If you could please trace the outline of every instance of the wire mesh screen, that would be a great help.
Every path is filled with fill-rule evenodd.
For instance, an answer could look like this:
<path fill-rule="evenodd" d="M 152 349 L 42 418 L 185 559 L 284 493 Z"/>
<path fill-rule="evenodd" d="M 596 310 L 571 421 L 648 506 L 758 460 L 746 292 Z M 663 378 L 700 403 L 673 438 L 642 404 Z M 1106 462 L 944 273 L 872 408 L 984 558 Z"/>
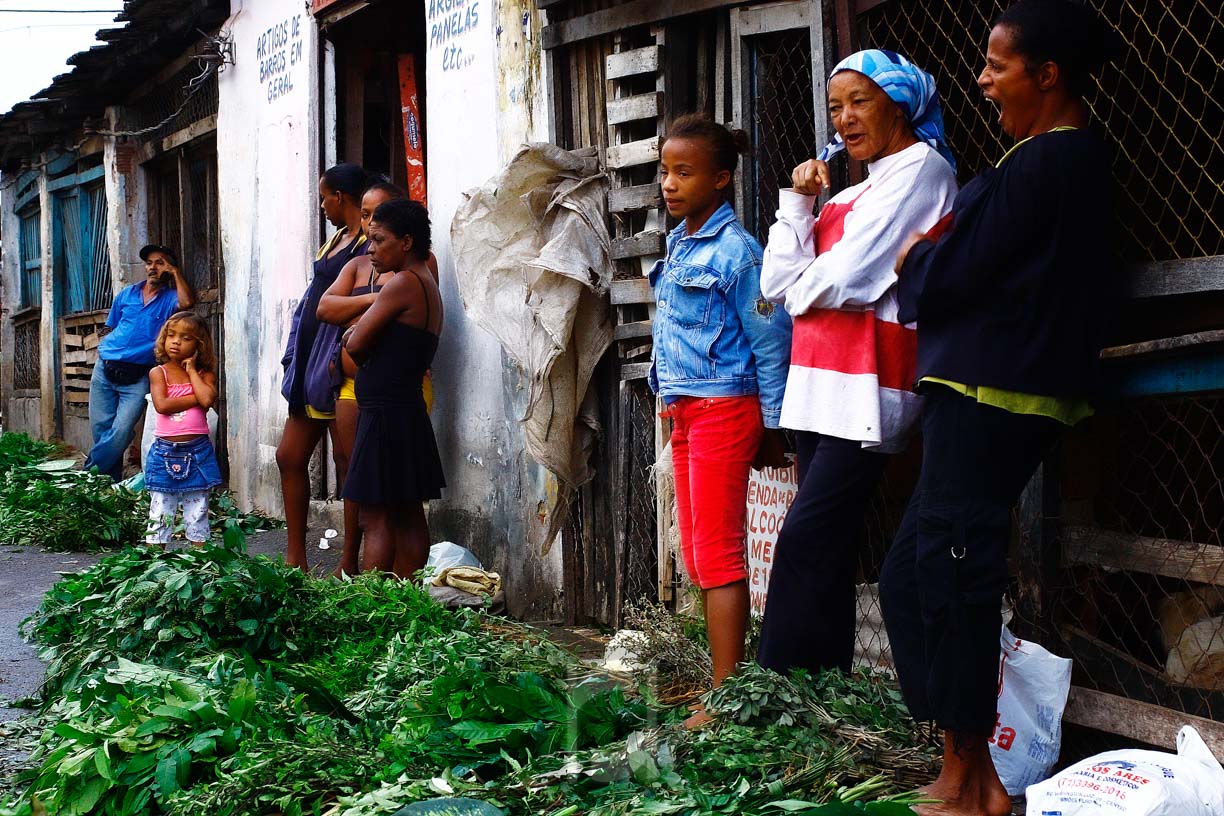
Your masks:
<path fill-rule="evenodd" d="M 203 69 L 193 61 L 168 79 L 158 84 L 132 104 L 123 107 L 120 128 L 125 131 L 138 132 L 149 138 L 156 138 L 171 134 L 217 113 L 219 108 L 219 87 L 216 72 L 205 74 Z"/>
<path fill-rule="evenodd" d="M 625 571 L 623 601 L 634 602 L 644 599 L 654 602 L 658 600 L 658 565 L 655 463 L 655 414 L 656 398 L 645 381 L 639 379 L 623 383 L 622 420 L 625 424 L 626 451 L 622 454 L 626 463 L 627 499 L 626 543 L 622 567 Z"/>
<path fill-rule="evenodd" d="M 1056 616 L 1060 634 L 1074 659 L 1076 684 L 1214 719 L 1224 717 L 1224 395 L 1151 398 L 1131 402 L 1102 417 L 1096 436 L 1064 464 L 1062 552 L 1066 572 Z M 1093 472 L 1085 472 L 1083 450 L 1095 451 Z"/>
<path fill-rule="evenodd" d="M 1115 145 L 1115 167 L 1124 238 L 1123 254 L 1130 259 L 1179 259 L 1224 253 L 1220 203 L 1224 185 L 1224 151 L 1219 124 L 1224 118 L 1219 55 L 1224 47 L 1224 19 L 1216 0 L 1188 0 L 1174 4 L 1123 0 L 1089 0 L 1122 41 L 1122 55 L 1106 70 L 1088 96 L 1095 120 Z M 1005 150 L 994 107 L 985 101 L 975 85 L 990 25 L 1005 4 L 998 2 L 892 0 L 876 7 L 860 18 L 861 46 L 899 50 L 935 76 L 945 103 L 945 118 L 949 141 L 958 158 L 963 177 L 971 176 L 999 158 Z"/>
<path fill-rule="evenodd" d="M 878 583 L 886 552 L 896 533 L 916 483 L 920 462 L 920 442 L 916 439 L 906 453 L 890 457 L 882 477 L 874 492 L 866 514 L 863 544 L 859 551 L 857 606 L 857 625 L 855 663 L 889 671 L 894 666 L 879 599 Z"/>
<path fill-rule="evenodd" d="M 13 388 L 18 389 L 38 390 L 40 386 L 40 318 L 36 315 L 22 318 L 14 322 L 13 363 Z"/>
<path fill-rule="evenodd" d="M 791 172 L 796 165 L 813 155 L 816 140 L 810 36 L 807 28 L 764 34 L 748 38 L 749 58 L 750 117 L 749 122 L 753 154 L 749 164 L 751 180 L 746 198 L 748 226 L 763 244 L 777 208 L 779 188 L 790 187 Z"/>

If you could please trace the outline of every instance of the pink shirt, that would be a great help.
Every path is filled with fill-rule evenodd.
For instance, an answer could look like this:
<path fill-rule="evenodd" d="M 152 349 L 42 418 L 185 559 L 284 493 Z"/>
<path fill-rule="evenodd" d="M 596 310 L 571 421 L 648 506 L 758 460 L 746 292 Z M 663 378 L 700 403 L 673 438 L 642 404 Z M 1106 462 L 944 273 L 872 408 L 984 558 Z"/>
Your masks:
<path fill-rule="evenodd" d="M 198 434 L 207 435 L 209 431 L 205 409 L 197 405 L 176 413 L 168 414 L 156 412 L 155 435 L 159 437 L 165 437 Z M 194 394 L 194 388 L 190 382 L 175 384 L 170 383 L 164 366 L 159 366 L 166 380 L 166 392 L 168 398 L 175 398 Z"/>

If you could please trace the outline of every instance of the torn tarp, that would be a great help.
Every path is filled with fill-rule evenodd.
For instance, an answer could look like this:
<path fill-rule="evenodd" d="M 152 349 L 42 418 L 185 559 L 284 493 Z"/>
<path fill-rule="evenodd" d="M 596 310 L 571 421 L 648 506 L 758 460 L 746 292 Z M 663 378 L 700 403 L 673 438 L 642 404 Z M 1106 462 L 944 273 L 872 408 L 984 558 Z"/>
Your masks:
<path fill-rule="evenodd" d="M 480 187 L 467 192 L 452 221 L 451 237 L 459 288 L 467 316 L 495 336 L 508 354 L 526 371 L 530 382 L 528 405 L 522 420 L 527 453 L 571 488 L 588 480 L 593 472 L 588 460 L 600 427 L 593 399 L 585 399 L 593 370 L 612 340 L 614 328 L 607 297 L 613 270 L 606 219 L 607 177 L 600 172 L 595 150 L 567 151 L 549 144 L 532 144 L 524 147 L 499 174 Z"/>

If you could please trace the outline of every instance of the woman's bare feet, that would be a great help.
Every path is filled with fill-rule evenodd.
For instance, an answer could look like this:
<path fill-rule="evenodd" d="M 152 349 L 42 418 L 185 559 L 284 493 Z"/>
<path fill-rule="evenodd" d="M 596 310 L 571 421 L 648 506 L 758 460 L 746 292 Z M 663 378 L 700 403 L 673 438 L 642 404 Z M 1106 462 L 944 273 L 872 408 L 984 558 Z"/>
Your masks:
<path fill-rule="evenodd" d="M 938 800 L 929 804 L 915 805 L 913 809 L 921 816 L 1009 816 L 1012 810 L 1012 803 L 995 770 L 986 739 L 945 731 L 944 763 L 939 777 L 931 784 L 919 790 L 924 799 Z"/>

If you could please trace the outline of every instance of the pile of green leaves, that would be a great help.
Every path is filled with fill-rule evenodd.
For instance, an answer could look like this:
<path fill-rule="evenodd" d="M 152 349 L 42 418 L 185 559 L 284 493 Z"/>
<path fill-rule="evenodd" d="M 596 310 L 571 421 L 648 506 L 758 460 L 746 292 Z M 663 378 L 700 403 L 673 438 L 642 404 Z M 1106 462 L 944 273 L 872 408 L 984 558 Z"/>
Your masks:
<path fill-rule="evenodd" d="M 66 576 L 49 590 L 37 611 L 23 625 L 24 634 L 40 643 L 39 657 L 49 663 L 44 693 L 48 696 L 78 685 L 87 674 L 119 657 L 179 669 L 201 653 L 239 649 L 256 658 L 289 657 L 297 648 L 295 637 L 309 609 L 315 586 L 301 571 L 287 569 L 266 559 L 247 557 L 233 535 L 230 546 L 180 549 L 163 553 L 144 547 L 132 547 L 104 559 L 87 572 Z"/>
<path fill-rule="evenodd" d="M 157 812 L 182 788 L 205 774 L 205 768 L 235 751 L 241 739 L 256 727 L 252 717 L 257 691 L 249 679 L 237 684 L 228 696 L 189 675 L 119 659 L 114 667 L 98 674 L 54 707 L 57 722 L 44 737 L 40 752 L 41 765 L 31 785 L 32 796 L 50 813 L 70 815 L 94 813 L 120 814 Z"/>
<path fill-rule="evenodd" d="M 538 755 L 522 764 L 510 763 L 505 774 L 491 782 L 461 766 L 430 777 L 409 771 L 371 791 L 341 798 L 337 816 L 378 816 L 396 811 L 401 804 L 440 795 L 458 795 L 486 800 L 513 814 L 553 816 L 626 816 L 636 814 L 779 816 L 782 812 L 817 816 L 902 816 L 918 798 L 904 791 L 932 778 L 935 756 L 914 744 L 912 725 L 880 677 L 866 674 L 845 677 L 835 672 L 812 680 L 801 673 L 789 678 L 747 666 L 740 675 L 728 681 L 707 704 L 722 706 L 714 726 L 691 733 L 666 722 L 656 722 L 620 740 L 576 752 Z M 867 722 L 849 721 L 830 726 L 822 714 L 833 703 L 870 716 Z"/>
<path fill-rule="evenodd" d="M 116 548 L 138 539 L 145 529 L 145 517 L 139 512 L 140 498 L 136 493 L 113 483 L 109 477 L 97 473 L 74 470 L 74 460 L 53 460 L 40 463 L 14 466 L 0 479 L 0 534 L 7 543 L 41 546 L 59 550 L 92 551 Z"/>
<path fill-rule="evenodd" d="M 49 458 L 57 452 L 57 444 L 36 440 L 23 433 L 3 432 L 0 436 L 0 478 L 14 468 L 36 464 Z"/>
<path fill-rule="evenodd" d="M 315 581 L 279 563 L 245 554 L 240 529 L 229 527 L 223 545 L 175 551 L 125 550 L 56 585 L 24 628 L 50 661 L 41 736 L 22 796 L 0 806 L 0 816 L 35 816 L 40 813 L 163 814 L 370 816 L 393 812 L 410 803 L 456 794 L 482 800 L 516 816 L 635 813 L 776 815 L 781 812 L 890 816 L 903 783 L 877 777 L 880 769 L 917 769 L 927 755 L 912 745 L 912 729 L 894 694 L 873 675 L 785 678 L 750 667 L 706 701 L 720 715 L 715 726 L 690 734 L 675 725 L 688 711 L 661 708 L 648 688 L 626 690 L 527 627 L 441 607 L 416 586 L 372 575 L 349 581 Z"/>
<path fill-rule="evenodd" d="M 4 543 L 45 547 L 54 550 L 93 552 L 119 549 L 143 537 L 148 517 L 148 494 L 117 485 L 104 475 L 76 470 L 76 461 L 72 459 L 49 459 L 61 450 L 56 444 L 39 441 L 20 433 L 2 433 L 0 437 L 0 538 Z M 214 491 L 210 497 L 210 514 L 215 537 L 220 537 L 226 529 L 236 528 L 243 534 L 282 527 L 282 521 L 258 512 L 243 511 L 228 491 Z"/>
<path fill-rule="evenodd" d="M 222 530 L 235 525 L 244 533 L 284 528 L 284 521 L 257 511 L 244 511 L 239 507 L 230 491 L 213 491 L 210 496 L 209 508 L 213 529 Z"/>

